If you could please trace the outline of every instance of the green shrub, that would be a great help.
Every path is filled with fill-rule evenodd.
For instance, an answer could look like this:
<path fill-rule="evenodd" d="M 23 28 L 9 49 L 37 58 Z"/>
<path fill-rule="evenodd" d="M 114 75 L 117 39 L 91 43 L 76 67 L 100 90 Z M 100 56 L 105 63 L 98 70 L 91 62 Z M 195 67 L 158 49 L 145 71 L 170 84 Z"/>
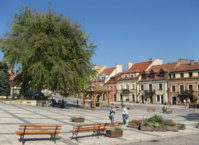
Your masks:
<path fill-rule="evenodd" d="M 159 123 L 163 121 L 163 120 L 162 116 L 158 115 L 155 115 L 151 117 L 148 119 L 148 122 L 157 123 Z"/>
<path fill-rule="evenodd" d="M 73 116 L 69 119 L 72 121 L 76 119 L 78 117 Z"/>
<path fill-rule="evenodd" d="M 147 119 L 143 119 L 141 123 L 141 125 L 143 125 L 148 126 L 149 124 L 148 120 Z"/>
<path fill-rule="evenodd" d="M 116 126 L 118 127 L 110 127 L 106 128 L 106 131 L 120 131 L 124 129 L 120 126 Z"/>

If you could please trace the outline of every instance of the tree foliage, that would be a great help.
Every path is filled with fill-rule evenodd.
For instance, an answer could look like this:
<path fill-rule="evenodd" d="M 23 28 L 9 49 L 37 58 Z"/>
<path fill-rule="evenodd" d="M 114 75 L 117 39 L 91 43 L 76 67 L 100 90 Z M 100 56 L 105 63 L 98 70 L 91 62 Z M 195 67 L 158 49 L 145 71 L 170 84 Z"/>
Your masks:
<path fill-rule="evenodd" d="M 12 23 L 10 31 L 4 35 L 0 42 L 0 47 L 4 54 L 4 59 L 10 64 L 13 69 L 16 65 L 20 66 L 21 75 L 20 80 L 22 84 L 22 92 L 26 92 L 27 88 L 32 88 L 35 90 L 48 89 L 62 93 L 76 93 L 81 91 L 86 88 L 90 80 L 90 77 L 94 75 L 94 72 L 92 68 L 91 58 L 94 52 L 96 46 L 89 39 L 90 37 L 81 29 L 81 25 L 76 23 L 71 22 L 70 18 L 63 16 L 63 14 L 57 14 L 50 9 L 46 13 L 39 12 L 35 9 L 32 9 L 28 7 L 23 7 L 25 8 L 21 8 L 19 13 L 15 13 Z"/>
<path fill-rule="evenodd" d="M 6 96 L 10 95 L 10 91 L 9 78 L 8 67 L 6 63 L 2 62 L 0 62 L 0 96 Z"/>

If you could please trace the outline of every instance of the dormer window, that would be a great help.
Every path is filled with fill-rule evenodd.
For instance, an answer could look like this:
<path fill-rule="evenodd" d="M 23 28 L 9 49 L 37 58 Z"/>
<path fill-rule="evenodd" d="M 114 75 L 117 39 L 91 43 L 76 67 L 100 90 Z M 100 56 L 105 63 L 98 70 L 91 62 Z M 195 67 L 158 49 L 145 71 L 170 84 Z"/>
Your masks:
<path fill-rule="evenodd" d="M 193 75 L 193 73 L 191 72 L 189 72 L 189 77 L 192 77 Z"/>
<path fill-rule="evenodd" d="M 146 79 L 146 73 L 144 71 L 141 76 L 143 78 L 141 79 Z"/>
<path fill-rule="evenodd" d="M 165 73 L 163 69 L 161 69 L 160 72 L 159 76 L 160 74 L 160 77 L 164 77 Z"/>
<path fill-rule="evenodd" d="M 154 71 L 152 69 L 150 72 L 150 78 L 154 78 L 155 76 Z"/>

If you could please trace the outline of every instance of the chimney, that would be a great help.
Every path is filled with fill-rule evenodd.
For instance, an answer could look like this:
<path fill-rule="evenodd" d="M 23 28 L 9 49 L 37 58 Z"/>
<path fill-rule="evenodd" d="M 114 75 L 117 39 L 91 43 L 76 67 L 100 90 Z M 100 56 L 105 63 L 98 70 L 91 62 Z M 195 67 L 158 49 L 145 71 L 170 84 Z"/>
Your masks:
<path fill-rule="evenodd" d="M 133 65 L 133 63 L 132 62 L 128 62 L 128 69 L 130 69 Z"/>
<path fill-rule="evenodd" d="M 190 65 L 193 65 L 194 64 L 194 60 L 190 60 Z"/>
<path fill-rule="evenodd" d="M 178 66 L 182 64 L 187 64 L 188 63 L 186 59 L 179 59 L 176 66 Z"/>
<path fill-rule="evenodd" d="M 151 59 L 150 57 L 149 61 L 153 61 L 152 57 Z"/>
<path fill-rule="evenodd" d="M 122 72 L 123 70 L 123 68 L 121 64 L 116 64 L 116 73 Z"/>

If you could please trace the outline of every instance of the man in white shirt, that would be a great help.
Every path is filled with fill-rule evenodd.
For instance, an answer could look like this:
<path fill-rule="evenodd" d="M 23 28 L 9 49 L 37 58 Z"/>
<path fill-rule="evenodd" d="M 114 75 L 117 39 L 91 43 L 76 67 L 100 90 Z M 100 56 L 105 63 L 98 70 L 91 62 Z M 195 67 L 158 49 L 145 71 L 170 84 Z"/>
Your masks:
<path fill-rule="evenodd" d="M 125 106 L 126 105 L 122 105 L 122 111 L 123 125 L 127 126 L 126 125 L 126 121 L 128 118 L 128 112 Z"/>

